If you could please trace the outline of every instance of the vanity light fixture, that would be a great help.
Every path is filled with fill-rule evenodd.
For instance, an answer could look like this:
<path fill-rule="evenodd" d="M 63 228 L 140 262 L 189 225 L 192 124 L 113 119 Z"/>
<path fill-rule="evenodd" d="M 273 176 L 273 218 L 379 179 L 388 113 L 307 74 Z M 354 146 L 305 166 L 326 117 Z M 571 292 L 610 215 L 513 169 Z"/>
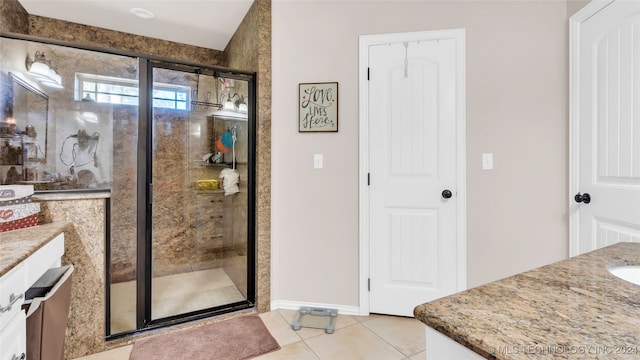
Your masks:
<path fill-rule="evenodd" d="M 234 93 L 233 95 L 229 93 L 226 100 L 222 109 L 218 110 L 213 113 L 214 116 L 227 117 L 239 119 L 247 119 L 247 114 L 248 110 L 247 105 L 244 100 L 244 96 Z M 235 102 L 231 99 L 238 98 Z M 224 93 L 223 96 L 224 99 Z"/>
<path fill-rule="evenodd" d="M 51 69 L 49 67 L 46 63 L 42 62 L 33 62 L 29 68 L 28 69 L 29 73 L 35 76 L 42 77 L 49 77 Z M 36 56 L 38 56 L 39 52 L 36 52 Z"/>
<path fill-rule="evenodd" d="M 46 86 L 53 88 L 60 89 L 64 88 L 61 83 L 61 77 L 56 72 L 53 76 L 55 77 L 50 80 L 40 80 L 40 83 Z"/>
<path fill-rule="evenodd" d="M 155 17 L 154 13 L 149 10 L 142 8 L 132 8 L 131 10 L 130 8 L 130 13 L 140 18 L 145 19 L 152 19 Z"/>
<path fill-rule="evenodd" d="M 223 110 L 234 111 L 235 111 L 235 107 L 233 102 L 228 100 L 227 100 L 224 105 Z"/>
<path fill-rule="evenodd" d="M 227 100 L 225 101 L 223 109 L 231 111 L 237 111 L 246 113 L 248 110 L 248 108 L 243 95 L 236 93 L 232 94 L 234 95 L 228 94 L 227 96 Z M 235 98 L 235 101 L 231 100 Z"/>
<path fill-rule="evenodd" d="M 243 95 L 239 95 L 238 98 L 239 99 L 235 101 L 235 104 L 239 112 L 244 113 L 246 114 L 248 111 L 248 106 L 245 101 Z"/>
<path fill-rule="evenodd" d="M 37 78 L 40 83 L 46 86 L 54 88 L 63 88 L 61 77 L 53 67 L 50 60 L 46 58 L 44 53 L 37 50 L 32 61 L 27 55 L 26 62 L 26 68 L 30 74 Z"/>

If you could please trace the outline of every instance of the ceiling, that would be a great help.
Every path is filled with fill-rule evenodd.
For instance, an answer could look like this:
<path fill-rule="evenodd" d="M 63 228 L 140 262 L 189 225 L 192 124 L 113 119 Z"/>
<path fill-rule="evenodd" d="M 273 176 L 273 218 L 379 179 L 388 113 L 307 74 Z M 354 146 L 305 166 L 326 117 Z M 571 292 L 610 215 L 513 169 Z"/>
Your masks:
<path fill-rule="evenodd" d="M 243 19 L 252 4 L 253 0 L 18 0 L 29 14 L 46 17 L 155 38 L 219 50 L 224 50 L 227 44 Z M 133 8 L 140 8 L 152 11 L 154 18 L 146 19 L 135 16 L 129 11 Z"/>

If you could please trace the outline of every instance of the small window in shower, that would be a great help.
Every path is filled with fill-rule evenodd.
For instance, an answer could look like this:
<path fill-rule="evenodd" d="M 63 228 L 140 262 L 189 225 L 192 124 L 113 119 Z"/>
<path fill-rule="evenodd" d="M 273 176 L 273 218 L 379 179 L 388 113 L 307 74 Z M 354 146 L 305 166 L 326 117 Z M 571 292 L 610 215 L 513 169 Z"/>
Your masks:
<path fill-rule="evenodd" d="M 137 106 L 139 102 L 138 97 L 138 81 L 129 79 L 81 73 L 76 73 L 76 101 L 82 101 Z M 186 111 L 191 89 L 187 86 L 158 83 L 154 84 L 153 99 L 153 107 Z"/>

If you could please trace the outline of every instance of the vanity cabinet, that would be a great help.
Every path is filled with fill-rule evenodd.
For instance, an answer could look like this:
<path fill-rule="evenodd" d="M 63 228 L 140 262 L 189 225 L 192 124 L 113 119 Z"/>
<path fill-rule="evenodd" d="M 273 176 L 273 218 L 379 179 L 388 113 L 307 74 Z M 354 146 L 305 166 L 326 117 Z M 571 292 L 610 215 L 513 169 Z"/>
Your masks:
<path fill-rule="evenodd" d="M 26 318 L 24 313 L 21 309 L 24 299 L 24 293 L 27 289 L 26 274 L 26 270 L 24 264 L 20 264 L 0 278 L 0 360 L 8 359 L 9 360 L 20 359 L 26 348 Z"/>
<path fill-rule="evenodd" d="M 427 326 L 426 329 L 426 359 L 429 360 L 447 359 L 466 360 L 483 360 L 483 357 L 460 344 L 450 338 Z"/>
<path fill-rule="evenodd" d="M 33 284 L 50 268 L 61 266 L 61 258 L 64 252 L 64 235 L 61 233 L 19 262 L 0 277 L 0 360 L 17 360 L 26 358 L 26 317 L 22 307 L 24 300 L 24 295 L 28 288 Z"/>
<path fill-rule="evenodd" d="M 7 360 L 22 360 L 26 359 L 26 315 L 21 310 L 10 322 L 9 321 L 1 332 L 0 330 L 0 359 Z"/>

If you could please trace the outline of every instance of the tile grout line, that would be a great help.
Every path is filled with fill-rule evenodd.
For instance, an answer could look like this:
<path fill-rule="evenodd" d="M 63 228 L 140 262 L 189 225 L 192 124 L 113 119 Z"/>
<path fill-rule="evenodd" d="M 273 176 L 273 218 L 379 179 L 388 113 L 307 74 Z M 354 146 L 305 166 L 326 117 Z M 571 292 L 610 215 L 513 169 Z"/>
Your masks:
<path fill-rule="evenodd" d="M 396 348 L 393 344 L 389 343 L 386 339 L 379 335 L 374 331 L 365 325 L 363 323 L 363 327 L 373 334 L 373 335 L 377 337 L 396 351 L 403 356 L 402 360 L 408 359 L 413 355 L 409 355 L 409 356 L 403 353 L 400 349 Z M 419 352 L 415 354 L 414 355 L 415 355 L 419 353 Z"/>
<path fill-rule="evenodd" d="M 323 360 L 321 356 L 316 353 L 313 349 L 306 341 L 308 339 L 302 339 L 303 342 L 308 349 L 315 355 L 318 360 Z M 334 333 L 328 335 L 331 335 L 343 329 L 346 329 L 353 326 L 357 325 L 361 325 L 361 323 L 357 321 L 355 323 L 342 327 L 339 329 L 335 328 Z M 307 338 L 309 339 L 313 339 L 323 335 L 324 334 L 320 334 Z"/>
<path fill-rule="evenodd" d="M 307 349 L 319 360 L 323 360 L 322 359 L 312 348 L 305 340 L 298 332 L 294 330 L 294 331 L 296 335 L 300 340 L 296 342 L 302 342 Z M 284 321 L 287 324 L 289 324 L 287 320 L 284 316 L 282 312 L 281 312 L 277 310 L 276 311 Z M 288 345 L 291 345 L 295 343 L 292 343 Z M 312 338 L 316 337 L 314 336 L 315 337 L 310 337 Z M 282 346 L 281 349 L 282 351 Z"/>

